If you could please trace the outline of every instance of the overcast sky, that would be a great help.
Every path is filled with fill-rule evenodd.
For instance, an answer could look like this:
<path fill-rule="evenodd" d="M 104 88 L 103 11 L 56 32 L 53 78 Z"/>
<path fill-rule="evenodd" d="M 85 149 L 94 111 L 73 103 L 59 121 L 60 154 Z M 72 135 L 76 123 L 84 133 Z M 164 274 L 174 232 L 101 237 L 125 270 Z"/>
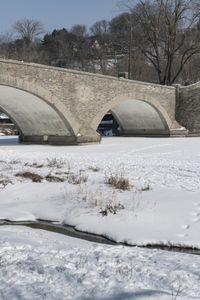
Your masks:
<path fill-rule="evenodd" d="M 88 28 L 92 25 L 97 21 L 104 19 L 109 20 L 113 17 L 121 12 L 118 5 L 119 0 L 0 0 L 0 33 L 10 30 L 15 21 L 27 18 L 41 21 L 44 25 L 47 32 L 50 32 L 54 29 L 59 29 L 64 27 L 69 29 L 71 27 L 75 24 L 85 24 Z"/>

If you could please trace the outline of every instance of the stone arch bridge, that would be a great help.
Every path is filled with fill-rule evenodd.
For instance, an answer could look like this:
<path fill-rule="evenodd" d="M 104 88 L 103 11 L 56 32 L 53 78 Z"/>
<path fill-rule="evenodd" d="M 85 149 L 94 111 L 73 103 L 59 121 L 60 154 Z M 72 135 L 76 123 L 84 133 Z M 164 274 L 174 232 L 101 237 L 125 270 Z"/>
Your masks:
<path fill-rule="evenodd" d="M 180 125 L 175 121 L 176 107 L 176 88 L 117 78 L 41 65 L 8 60 L 0 60 L 0 110 L 4 111 L 13 121 L 19 129 L 21 142 L 60 144 L 74 144 L 94 142 L 100 141 L 100 136 L 96 133 L 97 128 L 103 117 L 108 111 L 112 112 L 117 121 L 120 126 L 122 135 L 151 135 L 168 136 L 178 132 Z"/>

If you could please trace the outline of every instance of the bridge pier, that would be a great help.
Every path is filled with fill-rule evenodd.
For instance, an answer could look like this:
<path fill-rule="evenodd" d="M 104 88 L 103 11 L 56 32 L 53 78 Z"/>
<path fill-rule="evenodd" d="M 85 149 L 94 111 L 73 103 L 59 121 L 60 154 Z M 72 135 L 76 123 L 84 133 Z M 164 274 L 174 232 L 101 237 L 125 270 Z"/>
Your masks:
<path fill-rule="evenodd" d="M 81 144 L 87 144 L 100 143 L 101 141 L 101 135 L 97 134 L 96 135 L 90 136 L 77 136 L 77 140 L 76 140 L 78 145 Z"/>
<path fill-rule="evenodd" d="M 20 135 L 19 137 L 19 141 L 20 143 L 31 144 L 41 144 L 60 145 L 75 145 L 77 144 L 77 140 L 75 136 L 51 136 L 43 135 L 45 136 L 33 135 L 35 136 L 27 135 Z"/>
<path fill-rule="evenodd" d="M 128 131 L 126 130 L 120 131 L 119 135 L 121 136 L 125 136 L 130 137 L 132 136 L 137 137 L 169 137 L 170 135 L 170 131 L 168 130 L 162 130 L 164 131 L 154 129 L 154 130 L 145 130 L 140 129 L 142 130 L 132 130 Z"/>
<path fill-rule="evenodd" d="M 37 135 L 26 135 L 20 134 L 19 137 L 19 141 L 20 143 L 29 144 L 40 144 L 59 145 L 76 145 L 92 143 L 100 143 L 101 139 L 101 136 L 97 134 L 92 136 L 65 136 L 49 135 L 45 135 L 41 136 Z"/>

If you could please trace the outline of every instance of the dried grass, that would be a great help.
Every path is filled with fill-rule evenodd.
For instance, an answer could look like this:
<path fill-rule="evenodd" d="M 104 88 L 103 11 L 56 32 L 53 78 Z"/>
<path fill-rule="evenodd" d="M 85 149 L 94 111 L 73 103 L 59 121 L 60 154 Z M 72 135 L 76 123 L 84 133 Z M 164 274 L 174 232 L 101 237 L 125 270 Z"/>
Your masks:
<path fill-rule="evenodd" d="M 46 176 L 45 179 L 49 182 L 64 182 L 64 178 L 62 177 L 51 175 L 50 174 Z"/>
<path fill-rule="evenodd" d="M 40 182 L 44 179 L 43 178 L 41 175 L 28 171 L 24 171 L 26 172 L 20 172 L 15 174 L 16 177 L 21 177 L 23 178 L 32 180 L 32 182 Z"/>
<path fill-rule="evenodd" d="M 1 178 L 0 181 L 0 185 L 3 189 L 4 188 L 9 184 L 12 184 L 12 180 L 11 182 L 8 178 Z"/>
<path fill-rule="evenodd" d="M 87 175 L 83 174 L 82 170 L 81 172 L 80 170 L 78 174 L 68 174 L 67 178 L 68 182 L 68 183 L 73 184 L 78 184 L 76 185 L 87 182 L 88 178 Z"/>
<path fill-rule="evenodd" d="M 106 178 L 105 183 L 110 185 L 116 189 L 125 190 L 129 190 L 131 186 L 128 178 L 127 178 L 120 174 L 121 175 L 117 174 L 114 174 L 116 175 L 110 174 L 112 175 L 106 176 Z"/>

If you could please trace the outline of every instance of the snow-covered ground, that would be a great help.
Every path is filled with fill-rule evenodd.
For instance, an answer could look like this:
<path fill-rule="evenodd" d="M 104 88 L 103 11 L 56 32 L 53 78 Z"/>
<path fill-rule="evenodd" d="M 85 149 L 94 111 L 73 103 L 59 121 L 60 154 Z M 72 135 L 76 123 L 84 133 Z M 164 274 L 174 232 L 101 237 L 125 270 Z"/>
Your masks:
<path fill-rule="evenodd" d="M 179 244 L 191 246 L 200 247 L 200 138 L 162 138 L 158 139 L 148 138 L 104 138 L 101 144 L 80 146 L 62 147 L 35 145 L 19 145 L 16 138 L 0 137 L 0 219 L 21 220 L 30 220 L 43 219 L 56 221 L 73 225 L 78 229 L 86 231 L 105 235 L 116 241 L 141 245 L 149 243 Z M 116 177 L 121 176 L 128 179 L 130 184 L 130 189 L 123 191 L 114 188 L 106 182 L 110 176 Z M 44 179 L 40 182 L 35 182 L 15 175 L 18 173 L 27 171 L 41 175 Z M 60 177 L 64 182 L 50 182 L 44 178 L 48 175 Z M 115 207 L 119 207 L 116 214 L 109 213 L 108 207 Z M 104 217 L 101 211 L 108 210 L 108 215 Z"/>
<path fill-rule="evenodd" d="M 107 246 L 79 240 L 53 233 L 14 226 L 1 226 L 0 231 L 0 299 L 5 300 L 15 299 L 25 300 L 29 299 L 39 300 L 43 299 L 54 300 L 133 300 L 185 300 L 200 299 L 200 256 L 176 253 L 170 253 L 165 251 L 151 250 L 118 246 Z"/>
<path fill-rule="evenodd" d="M 27 220 L 45 219 L 70 224 L 81 230 L 103 234 L 117 241 L 141 245 L 149 243 L 158 243 L 193 246 L 200 247 L 200 138 L 104 138 L 100 145 L 61 147 L 34 145 L 18 145 L 17 138 L 0 137 L 0 219 Z M 200 256 L 119 246 L 107 246 L 74 239 L 58 234 L 14 226 L 0 226 L 0 299 L 40 299 L 123 300 L 127 299 L 185 300 L 200 299 Z M 130 185 L 128 190 L 119 190 L 106 183 L 111 176 L 127 178 Z M 24 172 L 29 172 L 42 176 L 41 182 L 32 182 L 30 179 L 15 175 Z M 61 179 L 64 182 L 49 182 L 48 177 L 52 180 Z M 110 208 L 116 209 L 116 214 L 109 212 Z"/>

